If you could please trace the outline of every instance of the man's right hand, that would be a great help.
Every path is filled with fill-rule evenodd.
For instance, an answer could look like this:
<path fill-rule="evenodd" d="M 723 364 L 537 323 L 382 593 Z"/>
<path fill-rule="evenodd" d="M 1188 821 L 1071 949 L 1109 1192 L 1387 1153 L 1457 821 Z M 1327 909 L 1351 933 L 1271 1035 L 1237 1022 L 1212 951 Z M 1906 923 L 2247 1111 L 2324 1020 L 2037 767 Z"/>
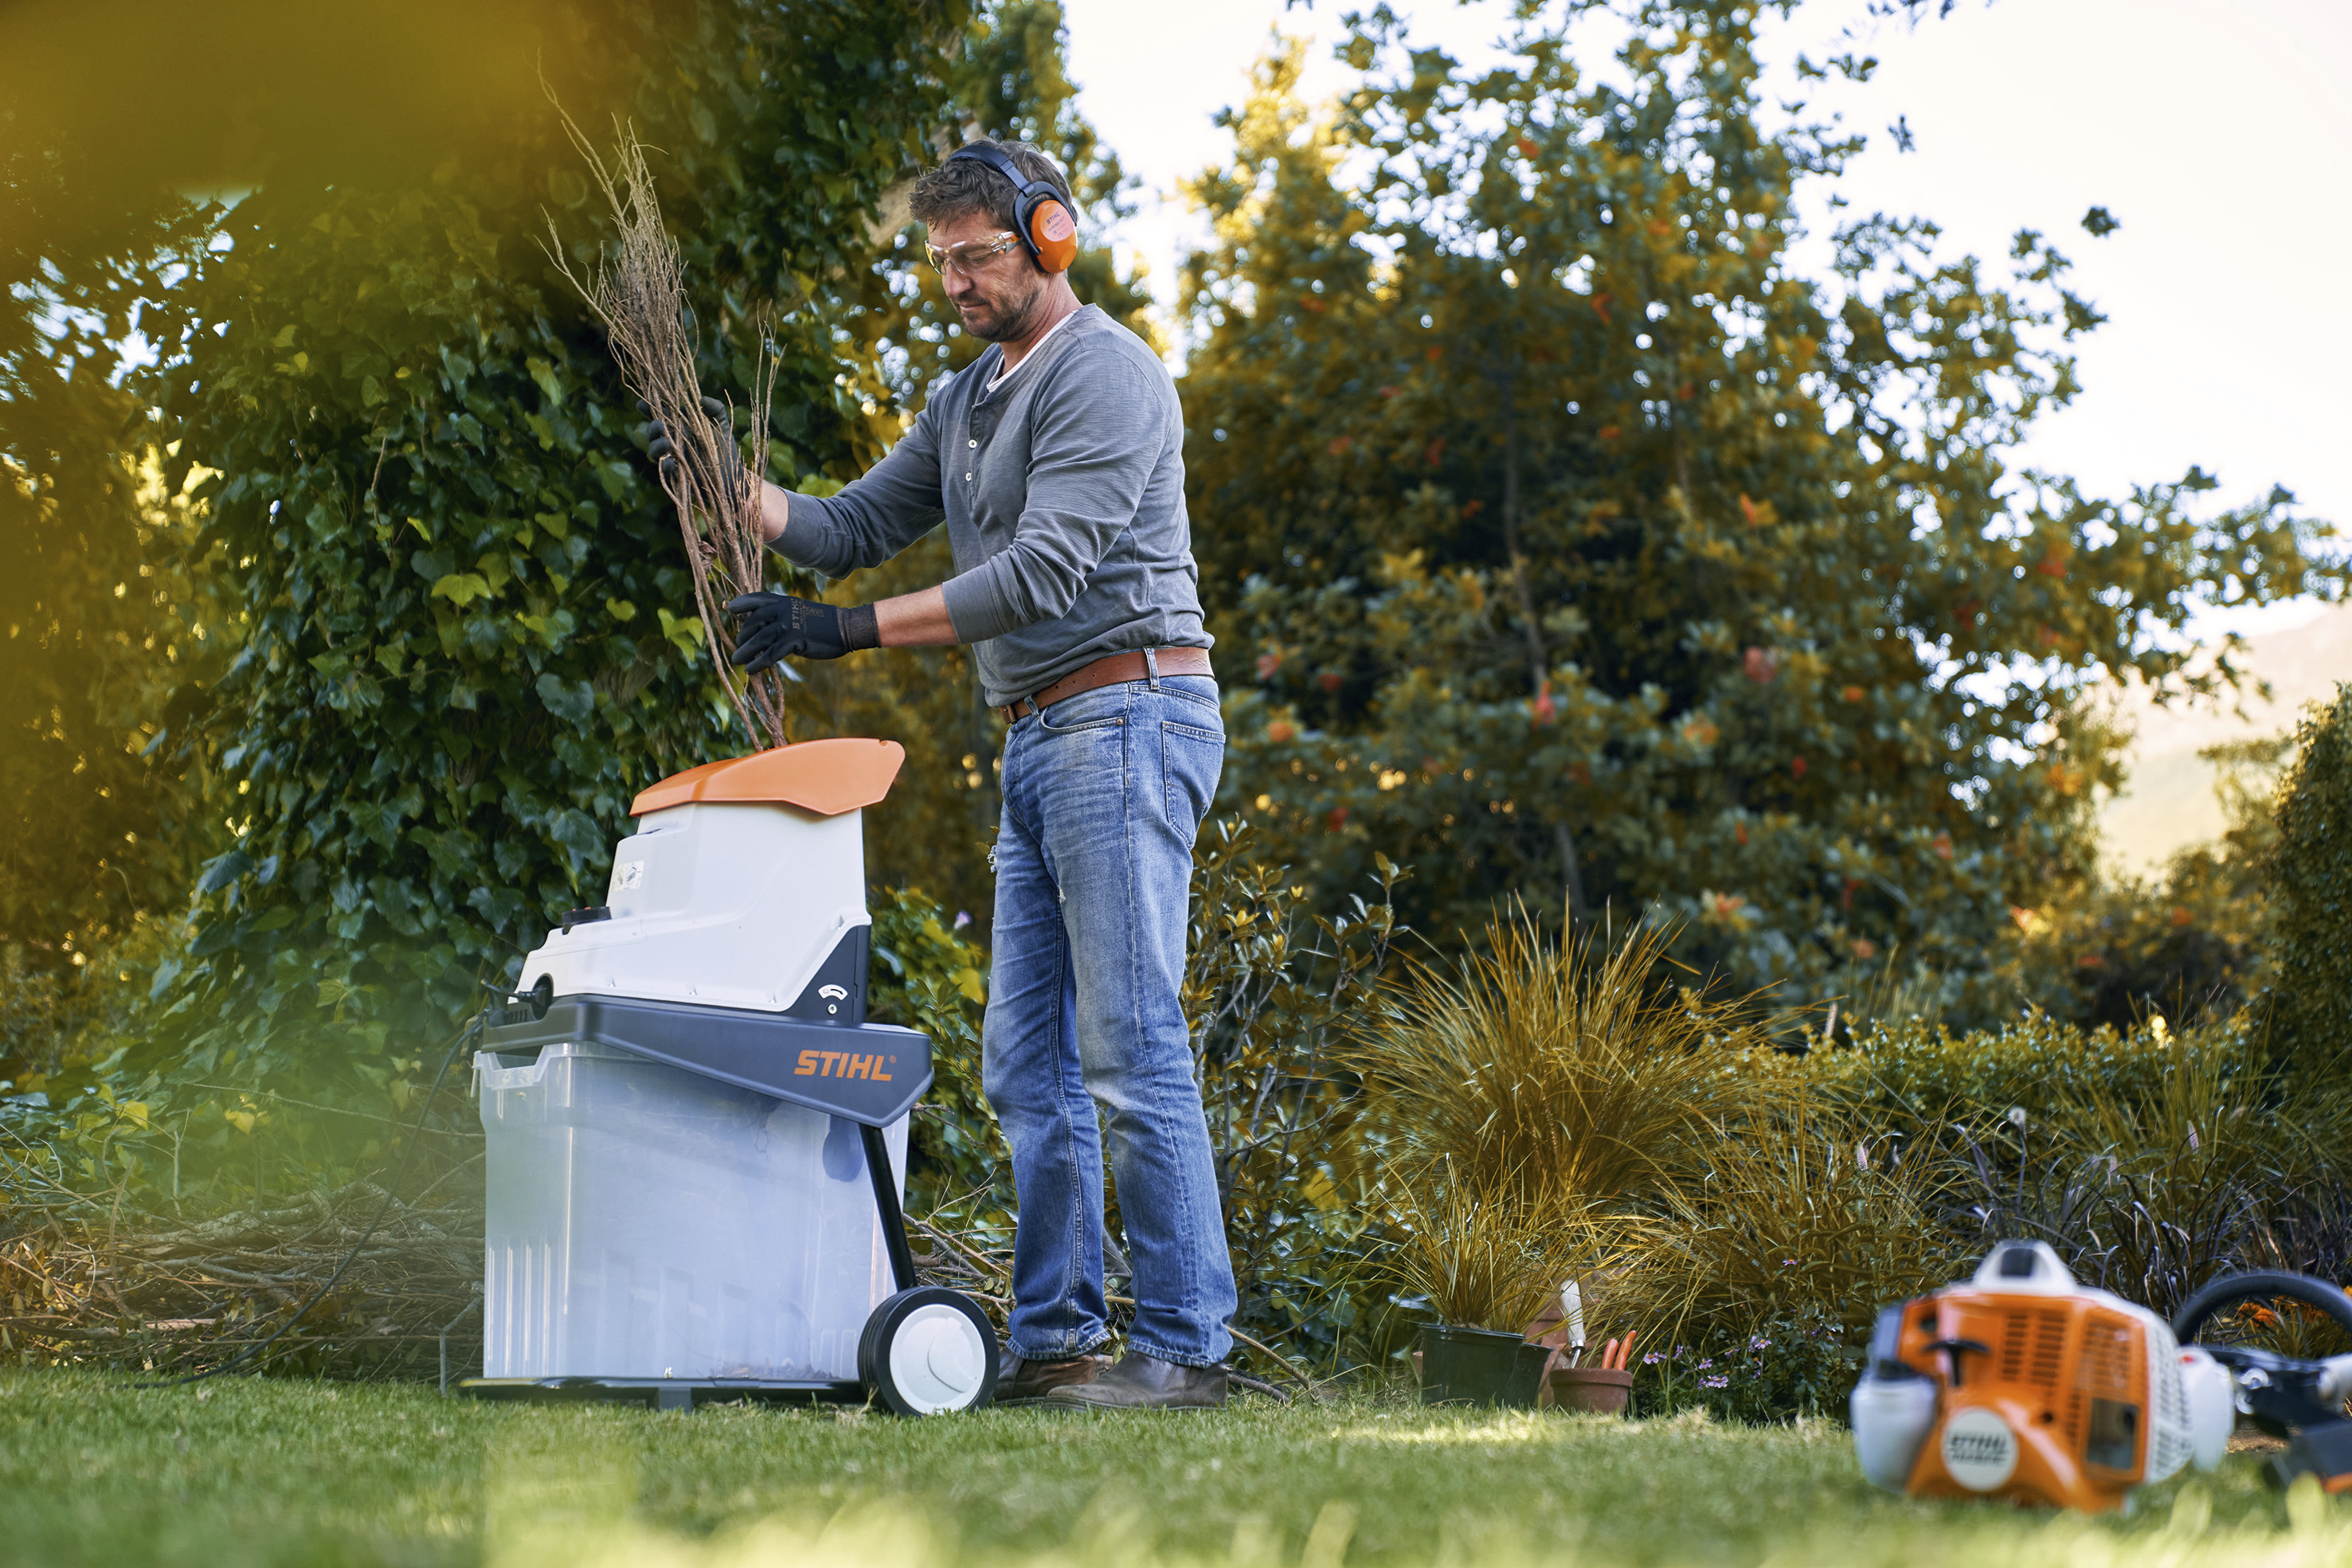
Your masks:
<path fill-rule="evenodd" d="M 688 465 L 698 494 L 732 508 L 748 494 L 749 474 L 740 460 L 730 425 L 729 406 L 719 399 L 704 395 L 700 401 L 703 412 L 712 423 L 711 444 L 718 451 L 720 472 L 713 476 L 700 471 L 709 455 L 699 441 L 675 442 L 664 420 L 651 418 L 648 455 L 655 459 L 665 489 L 676 489 L 680 462 Z M 649 404 L 641 399 L 638 407 L 650 418 L 654 413 Z"/>
<path fill-rule="evenodd" d="M 780 591 L 761 591 L 737 596 L 726 604 L 727 612 L 740 617 L 738 642 L 730 662 L 755 674 L 779 663 L 785 656 L 826 660 L 838 659 L 849 652 L 873 649 L 879 645 L 878 618 L 875 606 L 837 607 Z"/>

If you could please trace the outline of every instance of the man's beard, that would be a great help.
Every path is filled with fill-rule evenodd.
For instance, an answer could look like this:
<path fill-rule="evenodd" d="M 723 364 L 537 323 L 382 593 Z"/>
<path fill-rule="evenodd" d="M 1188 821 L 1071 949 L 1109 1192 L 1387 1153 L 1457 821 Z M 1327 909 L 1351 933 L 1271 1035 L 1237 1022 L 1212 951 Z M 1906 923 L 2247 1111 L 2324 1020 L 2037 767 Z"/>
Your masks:
<path fill-rule="evenodd" d="M 1023 304 L 1008 312 L 992 300 L 983 301 L 990 313 L 986 324 L 976 326 L 960 307 L 959 315 L 967 331 L 982 341 L 1003 342 L 1022 337 L 1033 322 L 1044 301 L 1045 289 L 1039 288 Z"/>

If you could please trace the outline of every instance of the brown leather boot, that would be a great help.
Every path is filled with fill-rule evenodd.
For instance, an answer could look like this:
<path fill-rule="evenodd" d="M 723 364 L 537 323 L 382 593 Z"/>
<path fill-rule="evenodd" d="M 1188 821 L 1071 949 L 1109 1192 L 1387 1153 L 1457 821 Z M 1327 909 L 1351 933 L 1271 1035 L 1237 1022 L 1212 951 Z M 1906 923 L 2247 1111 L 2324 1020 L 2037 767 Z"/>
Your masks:
<path fill-rule="evenodd" d="M 999 1375 L 992 1402 L 999 1406 L 1036 1405 L 1051 1389 L 1086 1384 L 1097 1379 L 1110 1365 L 1111 1358 L 1104 1354 L 1086 1354 L 1056 1360 L 1024 1360 L 1001 1345 Z"/>
<path fill-rule="evenodd" d="M 1087 1382 L 1056 1387 L 1040 1402 L 1045 1407 L 1062 1409 L 1194 1409 L 1221 1407 L 1227 1401 L 1227 1377 L 1224 1366 L 1192 1367 L 1169 1363 L 1139 1352 L 1129 1351 L 1113 1367 Z"/>

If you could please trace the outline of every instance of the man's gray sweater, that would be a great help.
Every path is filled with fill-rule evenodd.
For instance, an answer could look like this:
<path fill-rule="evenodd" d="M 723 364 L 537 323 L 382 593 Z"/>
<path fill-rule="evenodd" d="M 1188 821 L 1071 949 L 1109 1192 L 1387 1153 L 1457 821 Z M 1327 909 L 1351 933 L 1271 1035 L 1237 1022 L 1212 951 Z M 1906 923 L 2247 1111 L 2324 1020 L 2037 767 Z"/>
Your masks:
<path fill-rule="evenodd" d="M 1213 645 L 1202 625 L 1183 490 L 1181 413 L 1170 373 L 1140 339 L 1090 305 L 1065 322 L 990 395 L 1003 350 L 992 344 L 974 364 L 940 382 L 906 434 L 870 472 L 829 498 L 793 494 L 789 524 L 774 547 L 788 559 L 833 578 L 887 560 L 944 519 L 958 574 L 943 586 L 957 639 L 972 645 L 988 702 L 1000 706 L 1031 695 L 1105 654 L 1146 648 Z"/>

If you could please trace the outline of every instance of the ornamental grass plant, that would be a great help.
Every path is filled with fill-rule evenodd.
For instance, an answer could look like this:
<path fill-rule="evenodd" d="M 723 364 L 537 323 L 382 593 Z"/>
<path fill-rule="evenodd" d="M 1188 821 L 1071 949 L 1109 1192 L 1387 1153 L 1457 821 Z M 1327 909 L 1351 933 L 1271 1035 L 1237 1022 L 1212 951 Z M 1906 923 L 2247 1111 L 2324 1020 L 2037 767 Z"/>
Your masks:
<path fill-rule="evenodd" d="M 1768 1031 L 1752 1005 L 1723 1004 L 1657 983 L 1672 933 L 1645 925 L 1612 944 L 1592 935 L 1553 939 L 1524 911 L 1489 925 L 1483 949 L 1450 969 L 1417 963 L 1349 1051 L 1392 1154 L 1385 1177 L 1399 1239 L 1384 1268 L 1447 1323 L 1519 1328 L 1567 1278 L 1580 1281 L 1589 1334 L 1696 1320 L 1708 1326 L 1728 1311 L 1709 1274 L 1744 1237 L 1758 1259 L 1811 1222 L 1833 1234 L 1796 1248 L 1801 1259 L 1858 1257 L 1882 1239 L 1849 1225 L 1859 1202 L 1830 1214 L 1810 1207 L 1803 1163 L 1789 1157 L 1783 1127 L 1827 1126 L 1827 1103 L 1811 1080 L 1767 1048 Z M 1759 1135 L 1766 1154 L 1736 1193 L 1706 1196 L 1729 1157 Z M 1742 1201 L 1763 1205 L 1763 1224 L 1734 1212 Z"/>
<path fill-rule="evenodd" d="M 1497 1176 L 1442 1159 L 1432 1165 L 1392 1170 L 1381 1186 L 1392 1203 L 1391 1218 L 1401 1238 L 1381 1264 L 1383 1272 L 1448 1325 L 1515 1333 L 1535 1319 L 1567 1279 L 1609 1270 L 1619 1264 L 1639 1224 L 1626 1217 L 1528 1201 L 1526 1186 L 1513 1171 Z"/>
<path fill-rule="evenodd" d="M 1758 1027 L 1738 1022 L 1735 1010 L 1656 984 L 1673 933 L 1642 925 L 1612 946 L 1592 934 L 1555 941 L 1524 908 L 1489 923 L 1481 948 L 1449 967 L 1414 961 L 1383 1009 L 1347 1048 L 1345 1060 L 1363 1079 L 1401 1179 L 1442 1166 L 1475 1192 L 1516 1191 L 1534 1209 L 1565 1215 L 1640 1196 L 1673 1182 L 1731 1128 L 1777 1099 L 1801 1091 L 1795 1079 L 1772 1080 L 1740 1071 L 1740 1055 L 1761 1042 Z"/>
<path fill-rule="evenodd" d="M 2255 1068 L 2241 1039 L 2229 1030 L 2170 1037 L 2161 1052 L 2165 1068 L 2149 1092 L 2130 1095 L 2088 1084 L 2063 1102 L 2051 1127 L 2062 1151 L 2091 1165 L 2095 1172 L 2086 1262 L 2096 1260 L 2098 1283 L 2168 1314 L 2216 1275 L 2251 1267 L 2291 1267 L 2269 1235 L 2271 1217 L 2338 1172 L 2347 1133 L 2344 1094 L 2335 1088 L 2290 1094 Z"/>
<path fill-rule="evenodd" d="M 1633 1269 L 1603 1298 L 1612 1317 L 1662 1325 L 1653 1361 L 1676 1397 L 1698 1397 L 1744 1417 L 1837 1408 L 1853 1383 L 1859 1354 L 1878 1309 L 1964 1273 L 1975 1260 L 1964 1239 L 1944 1221 L 1952 1175 L 1933 1160 L 1904 1157 L 1899 1140 L 1872 1137 L 1849 1115 L 1796 1096 L 1790 1106 L 1751 1116 L 1651 1197 L 1657 1212 Z"/>
<path fill-rule="evenodd" d="M 2082 1280 L 2168 1314 L 2207 1281 L 2245 1268 L 2284 1268 L 2343 1279 L 2352 1242 L 2352 1092 L 2267 1063 L 2244 1020 L 2172 1033 L 2158 1018 L 2134 1030 L 2084 1030 L 2032 1014 L 1998 1033 L 1958 1036 L 1918 1019 L 1799 1056 L 1775 1050 L 1755 1013 L 1655 986 L 1665 936 L 1640 928 L 1612 946 L 1549 937 L 1522 915 L 1490 925 L 1484 951 L 1449 969 L 1414 965 L 1349 1050 L 1370 1106 L 1361 1124 L 1384 1140 L 1391 1252 L 1381 1267 L 1448 1323 L 1517 1327 L 1562 1278 L 1580 1281 L 1590 1339 L 1643 1328 L 1647 1397 L 1704 1402 L 1748 1419 L 1838 1407 L 1877 1309 L 1967 1275 L 1994 1240 L 2048 1239 Z M 2271 1337 L 2330 1332 L 2288 1314 L 2262 1324 Z"/>

